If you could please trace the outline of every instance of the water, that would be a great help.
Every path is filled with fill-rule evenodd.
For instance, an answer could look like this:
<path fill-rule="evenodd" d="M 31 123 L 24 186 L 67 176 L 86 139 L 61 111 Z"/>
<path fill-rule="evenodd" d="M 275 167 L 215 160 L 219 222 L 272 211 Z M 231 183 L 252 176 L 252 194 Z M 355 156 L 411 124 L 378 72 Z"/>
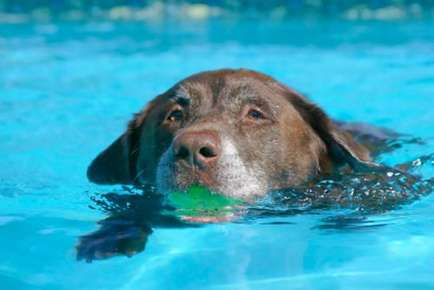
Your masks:
<path fill-rule="evenodd" d="M 246 67 L 264 72 L 307 94 L 335 118 L 348 121 L 361 121 L 388 128 L 422 139 L 423 143 L 403 143 L 394 151 L 380 155 L 376 160 L 390 166 L 411 161 L 434 152 L 434 33 L 431 22 L 282 22 L 212 21 L 204 23 L 110 23 L 0 24 L 0 284 L 2 289 L 408 289 L 433 289 L 432 269 L 434 262 L 434 197 L 428 194 L 394 208 L 365 215 L 352 215 L 351 209 L 337 208 L 267 215 L 237 223 L 219 224 L 193 228 L 156 228 L 149 238 L 145 251 L 130 258 L 118 257 L 91 263 L 77 262 L 75 248 L 79 237 L 97 229 L 96 222 L 108 216 L 92 200 L 106 192 L 122 189 L 92 185 L 86 180 L 85 171 L 91 159 L 122 132 L 129 118 L 154 96 L 189 74 L 203 70 L 225 67 Z M 413 170 L 425 179 L 434 177 L 432 158 Z"/>

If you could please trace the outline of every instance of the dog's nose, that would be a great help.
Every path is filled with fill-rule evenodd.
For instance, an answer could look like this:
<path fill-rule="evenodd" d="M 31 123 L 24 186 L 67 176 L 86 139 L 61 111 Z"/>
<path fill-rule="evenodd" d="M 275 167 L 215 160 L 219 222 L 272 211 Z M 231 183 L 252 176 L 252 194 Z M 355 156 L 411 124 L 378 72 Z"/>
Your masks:
<path fill-rule="evenodd" d="M 219 157 L 220 153 L 220 140 L 216 132 L 210 131 L 191 131 L 182 133 L 174 139 L 174 147 L 175 158 L 178 160 L 184 160 L 193 166 L 195 165 L 201 168 L 215 164 Z"/>

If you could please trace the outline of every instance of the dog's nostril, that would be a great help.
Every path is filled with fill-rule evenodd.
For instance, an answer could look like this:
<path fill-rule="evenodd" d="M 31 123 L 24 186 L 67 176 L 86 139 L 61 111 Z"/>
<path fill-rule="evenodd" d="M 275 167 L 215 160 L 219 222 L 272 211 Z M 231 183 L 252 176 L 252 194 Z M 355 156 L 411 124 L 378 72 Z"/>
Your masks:
<path fill-rule="evenodd" d="M 208 147 L 203 147 L 199 150 L 199 154 L 206 158 L 212 158 L 217 156 L 217 155 L 214 151 L 214 150 Z"/>
<path fill-rule="evenodd" d="M 176 157 L 180 159 L 185 159 L 189 157 L 190 153 L 188 149 L 186 147 L 182 146 L 181 146 L 176 154 Z"/>

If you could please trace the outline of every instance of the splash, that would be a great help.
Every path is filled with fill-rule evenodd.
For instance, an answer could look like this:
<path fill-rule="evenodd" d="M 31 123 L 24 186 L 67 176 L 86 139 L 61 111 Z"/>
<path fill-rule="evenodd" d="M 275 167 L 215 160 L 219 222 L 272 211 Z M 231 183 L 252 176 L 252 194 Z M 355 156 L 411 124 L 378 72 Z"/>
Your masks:
<path fill-rule="evenodd" d="M 434 178 L 425 178 L 415 173 L 423 167 L 432 167 L 434 163 L 434 154 L 419 157 L 411 161 L 393 167 L 382 166 L 372 172 L 356 172 L 344 171 L 338 175 L 323 179 L 313 180 L 306 185 L 284 190 L 273 191 L 267 197 L 248 209 L 247 219 L 255 219 L 262 217 L 287 216 L 301 213 L 340 209 L 350 211 L 351 216 L 383 213 L 387 211 L 401 207 L 433 192 L 434 188 Z"/>

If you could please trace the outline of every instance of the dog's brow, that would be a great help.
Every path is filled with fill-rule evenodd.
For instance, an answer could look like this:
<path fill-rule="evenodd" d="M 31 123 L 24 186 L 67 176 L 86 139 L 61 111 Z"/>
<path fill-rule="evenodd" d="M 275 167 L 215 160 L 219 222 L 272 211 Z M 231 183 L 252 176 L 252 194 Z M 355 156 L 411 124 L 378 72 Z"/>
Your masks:
<path fill-rule="evenodd" d="M 190 98 L 183 96 L 177 96 L 176 98 L 176 102 L 182 106 L 186 106 L 190 104 L 191 100 Z"/>
<path fill-rule="evenodd" d="M 172 99 L 176 102 L 182 106 L 186 106 L 190 104 L 191 102 L 191 98 L 187 95 L 186 95 L 184 91 L 178 91 L 173 97 Z"/>

